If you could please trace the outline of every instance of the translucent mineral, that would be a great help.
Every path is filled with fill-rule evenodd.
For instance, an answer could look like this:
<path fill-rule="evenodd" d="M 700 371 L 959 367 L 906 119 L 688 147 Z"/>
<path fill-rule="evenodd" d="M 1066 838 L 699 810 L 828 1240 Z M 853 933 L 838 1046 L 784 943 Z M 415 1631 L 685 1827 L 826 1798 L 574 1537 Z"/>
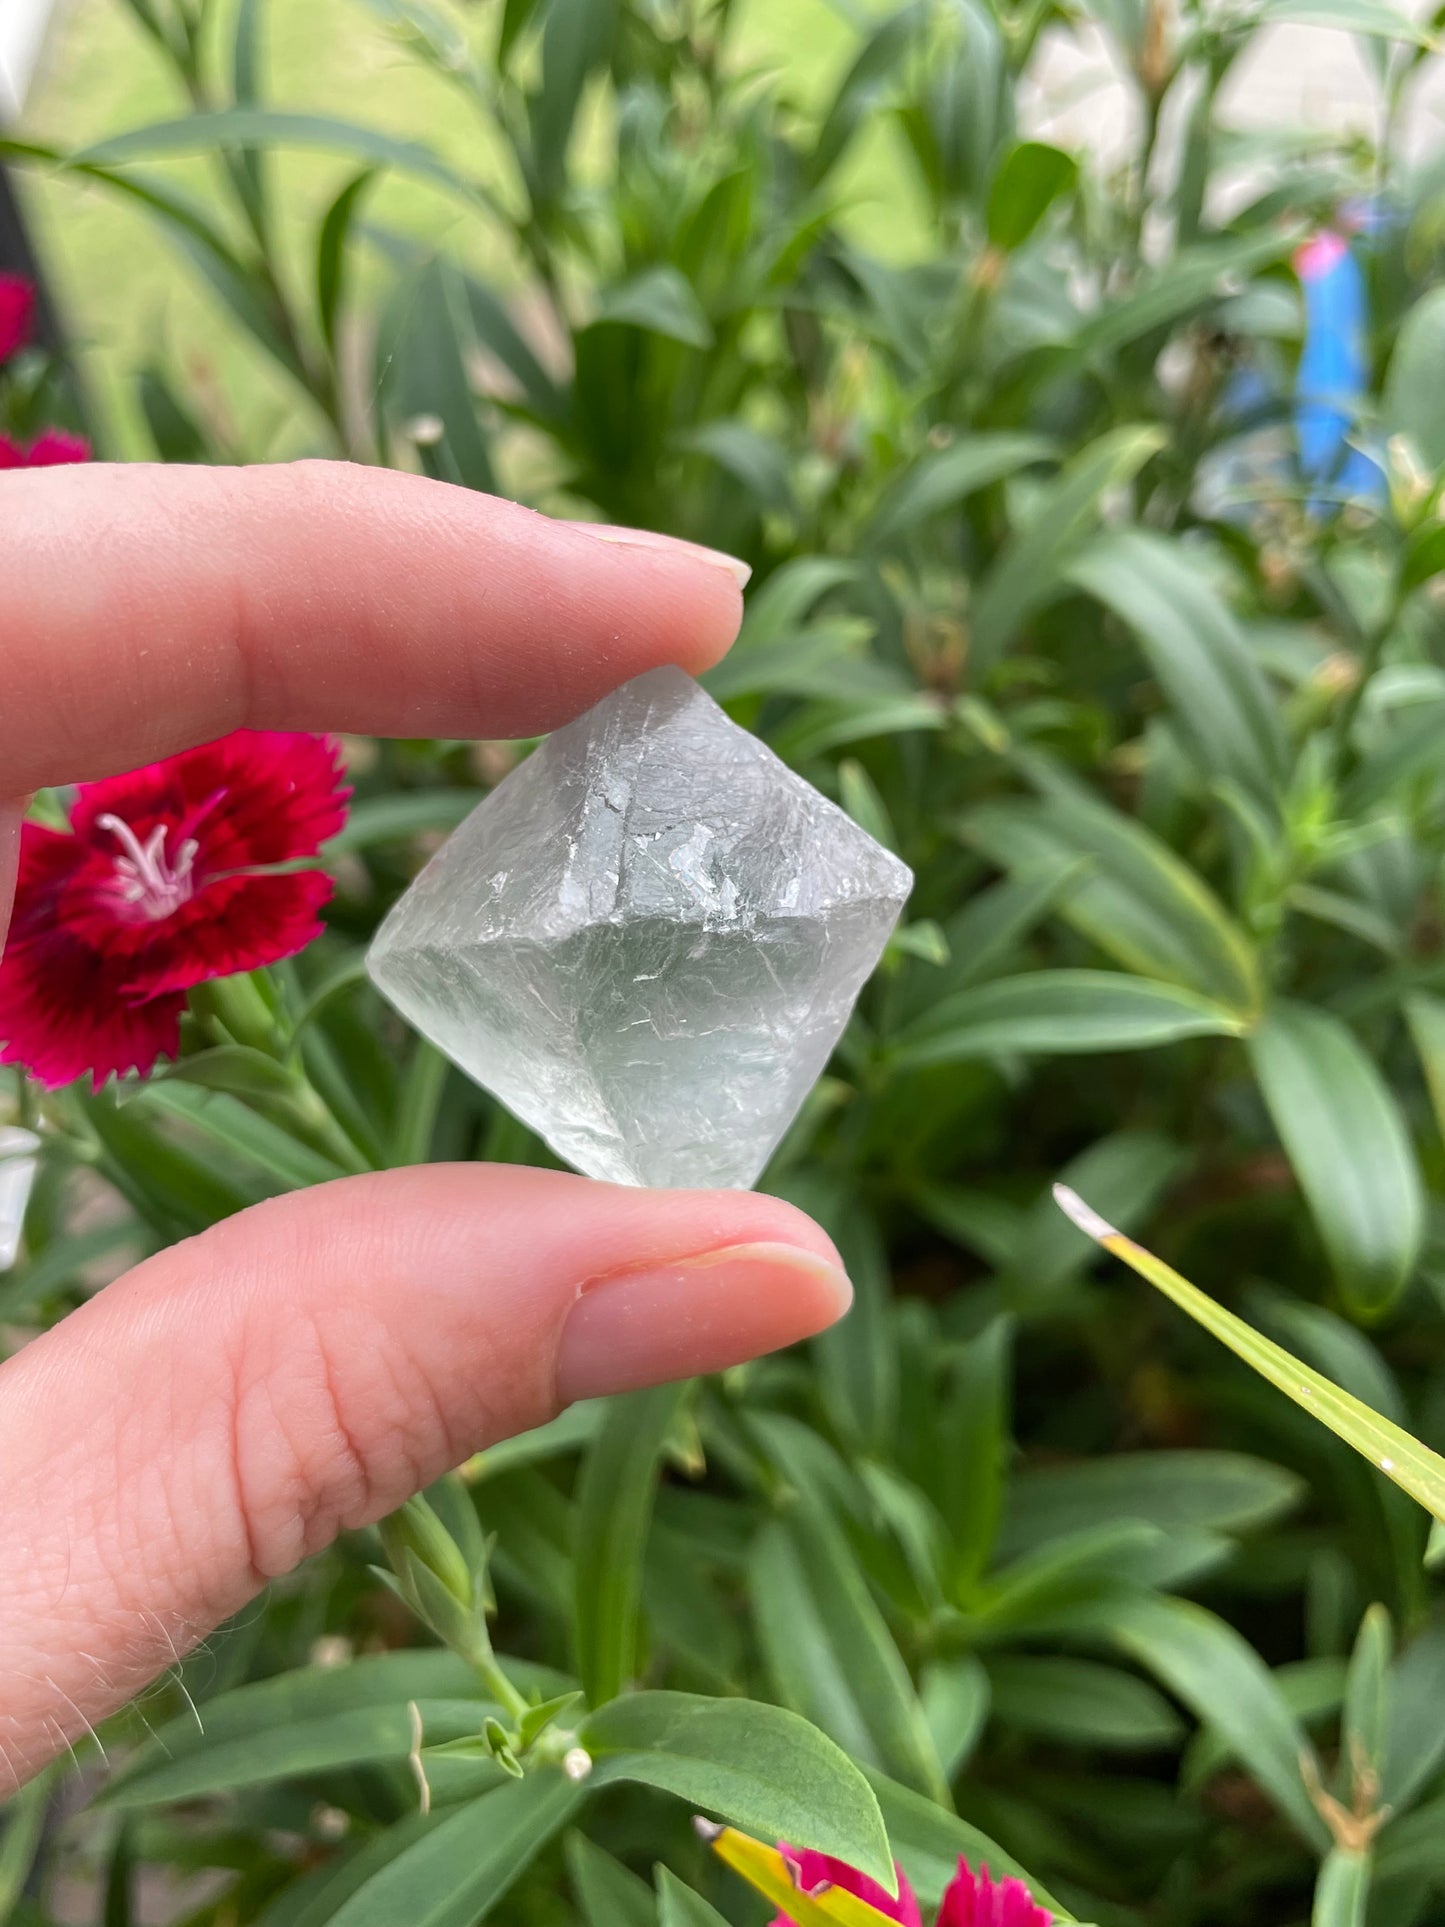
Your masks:
<path fill-rule="evenodd" d="M 728 716 L 682 671 L 664 667 L 637 678 L 552 736 L 502 781 L 456 831 L 383 922 L 368 958 L 373 980 L 404 1017 L 580 1171 L 601 1179 L 652 1186 L 750 1187 L 822 1071 L 895 924 L 913 882 L 907 867 Z"/>
<path fill-rule="evenodd" d="M 13 1267 L 19 1254 L 28 1203 L 39 1168 L 36 1154 L 40 1149 L 40 1139 L 32 1133 L 17 1126 L 0 1126 L 0 1274 Z"/>

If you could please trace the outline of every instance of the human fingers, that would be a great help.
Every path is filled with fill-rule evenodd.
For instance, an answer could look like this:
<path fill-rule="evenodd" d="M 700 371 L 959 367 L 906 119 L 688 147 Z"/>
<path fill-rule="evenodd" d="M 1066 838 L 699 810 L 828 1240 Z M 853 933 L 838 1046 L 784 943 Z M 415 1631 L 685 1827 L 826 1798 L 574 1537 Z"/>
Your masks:
<path fill-rule="evenodd" d="M 265 1203 L 149 1260 L 0 1367 L 0 1465 L 5 1465 L 4 1560 L 8 1581 L 0 1593 L 0 1763 L 20 1782 L 78 1733 L 113 1710 L 268 1582 L 337 1535 L 377 1519 L 474 1450 L 545 1421 L 565 1402 L 722 1368 L 816 1332 L 843 1314 L 851 1294 L 831 1243 L 807 1218 L 782 1201 L 749 1193 L 646 1192 L 523 1167 L 442 1166 L 354 1178 Z"/>
<path fill-rule="evenodd" d="M 81 465 L 0 476 L 0 661 L 0 797 L 16 798 L 39 786 L 116 773 L 247 725 L 391 735 L 508 736 L 540 733 L 573 716 L 617 684 L 662 662 L 700 671 L 724 653 L 739 627 L 741 565 L 691 545 L 643 533 L 558 522 L 506 501 L 410 475 L 342 463 L 308 462 L 252 468 Z"/>

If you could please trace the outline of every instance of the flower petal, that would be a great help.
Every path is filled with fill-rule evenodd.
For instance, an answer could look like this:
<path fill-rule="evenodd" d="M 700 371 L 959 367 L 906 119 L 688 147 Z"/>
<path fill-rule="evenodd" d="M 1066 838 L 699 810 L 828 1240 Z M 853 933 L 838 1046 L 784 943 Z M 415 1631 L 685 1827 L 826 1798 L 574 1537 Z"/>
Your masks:
<path fill-rule="evenodd" d="M 0 961 L 0 1063 L 20 1064 L 46 1088 L 57 1089 L 91 1073 L 96 1089 L 112 1074 L 149 1073 L 159 1058 L 176 1056 L 185 997 L 176 994 L 136 1004 L 124 998 L 108 959 L 57 929 L 48 941 L 11 944 Z"/>
<path fill-rule="evenodd" d="M 897 1898 L 890 1897 L 881 1885 L 846 1862 L 812 1850 L 798 1850 L 782 1842 L 780 1849 L 792 1872 L 797 1886 L 805 1894 L 816 1894 L 822 1887 L 835 1886 L 844 1888 L 902 1927 L 922 1927 L 918 1900 L 901 1867 L 894 1863 L 899 1886 Z M 785 1917 L 779 1915 L 771 1927 L 790 1927 Z"/>
<path fill-rule="evenodd" d="M 123 775 L 80 785 L 71 818 L 77 834 L 112 846 L 96 825 L 100 816 L 112 813 L 127 822 L 142 842 L 158 825 L 167 824 L 171 857 L 184 840 L 194 837 L 201 846 L 196 869 L 204 876 L 281 863 L 316 854 L 322 843 L 345 825 L 347 796 L 336 745 L 330 737 L 302 732 L 238 731 L 224 738 Z"/>
<path fill-rule="evenodd" d="M 124 982 L 127 996 L 144 999 L 190 988 L 211 980 L 260 968 L 298 953 L 323 932 L 320 912 L 333 893 L 333 880 L 322 871 L 308 871 L 278 875 L 225 878 L 203 888 L 191 902 L 154 928 L 154 940 L 129 959 Z"/>
<path fill-rule="evenodd" d="M 0 364 L 14 355 L 30 338 L 36 302 L 36 290 L 32 283 L 18 275 L 0 275 Z"/>
<path fill-rule="evenodd" d="M 1051 1927 L 1053 1916 L 1034 1900 L 1025 1883 L 1013 1876 L 996 1883 L 985 1865 L 975 1874 L 966 1859 L 961 1858 L 955 1876 L 944 1891 L 935 1927 Z"/>
<path fill-rule="evenodd" d="M 0 435 L 0 470 L 33 468 L 83 463 L 89 460 L 92 452 L 89 442 L 83 438 L 58 429 L 43 430 L 27 448 Z"/>

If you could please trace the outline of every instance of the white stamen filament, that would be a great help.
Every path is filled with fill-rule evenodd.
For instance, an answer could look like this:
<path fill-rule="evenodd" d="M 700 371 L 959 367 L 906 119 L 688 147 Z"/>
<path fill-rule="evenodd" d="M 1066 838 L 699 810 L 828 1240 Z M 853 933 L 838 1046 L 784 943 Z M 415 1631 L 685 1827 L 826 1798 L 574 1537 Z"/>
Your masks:
<path fill-rule="evenodd" d="M 97 826 L 115 835 L 125 853 L 114 861 L 120 895 L 126 903 L 144 907 L 146 914 L 154 918 L 166 917 L 190 899 L 194 891 L 192 873 L 200 844 L 191 837 L 180 844 L 173 863 L 168 860 L 164 849 L 170 826 L 157 825 L 143 846 L 131 826 L 112 812 L 97 817 Z"/>

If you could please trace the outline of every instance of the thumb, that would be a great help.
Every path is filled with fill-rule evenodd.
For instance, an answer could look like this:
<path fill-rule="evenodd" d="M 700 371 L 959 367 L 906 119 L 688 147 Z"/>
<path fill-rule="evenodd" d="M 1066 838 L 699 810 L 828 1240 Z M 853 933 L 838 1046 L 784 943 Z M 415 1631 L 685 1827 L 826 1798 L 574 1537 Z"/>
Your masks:
<path fill-rule="evenodd" d="M 19 806 L 0 800 L 0 955 L 2 957 L 12 904 L 18 863 L 21 814 Z"/>
<path fill-rule="evenodd" d="M 345 1529 L 371 1523 L 478 1448 L 545 1421 L 565 1402 L 721 1368 L 819 1331 L 846 1310 L 851 1291 L 828 1238 L 789 1205 L 761 1195 L 638 1191 L 526 1168 L 459 1166 L 410 1169 L 349 1180 L 268 1202 L 148 1261 L 0 1367 L 0 1463 L 6 1467 L 5 1588 L 0 1589 L 0 1755 L 18 1784 L 91 1722 L 114 1710 L 266 1583 Z"/>

